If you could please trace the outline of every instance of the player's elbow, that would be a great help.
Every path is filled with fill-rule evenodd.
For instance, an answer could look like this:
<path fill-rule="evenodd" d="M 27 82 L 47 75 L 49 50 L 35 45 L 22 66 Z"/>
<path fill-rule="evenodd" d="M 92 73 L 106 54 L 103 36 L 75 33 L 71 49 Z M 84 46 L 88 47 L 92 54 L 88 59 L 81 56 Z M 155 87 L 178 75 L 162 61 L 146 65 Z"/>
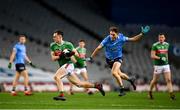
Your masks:
<path fill-rule="evenodd" d="M 135 38 L 134 37 L 133 42 L 136 42 L 140 40 L 140 38 Z"/>
<path fill-rule="evenodd" d="M 155 55 L 151 55 L 151 59 L 155 59 Z"/>
<path fill-rule="evenodd" d="M 53 56 L 51 59 L 52 61 L 56 61 L 56 60 Z"/>
<path fill-rule="evenodd" d="M 97 52 L 101 50 L 101 47 L 97 47 L 96 50 Z"/>

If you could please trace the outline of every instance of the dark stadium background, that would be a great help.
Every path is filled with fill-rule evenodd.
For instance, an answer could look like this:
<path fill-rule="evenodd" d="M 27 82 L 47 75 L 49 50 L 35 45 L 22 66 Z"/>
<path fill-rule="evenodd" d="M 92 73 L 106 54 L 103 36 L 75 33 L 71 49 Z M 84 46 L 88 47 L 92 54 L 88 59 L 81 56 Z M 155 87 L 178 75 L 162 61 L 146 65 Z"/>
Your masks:
<path fill-rule="evenodd" d="M 34 63 L 38 65 L 38 69 L 34 69 L 28 66 L 30 74 L 30 80 L 33 85 L 38 85 L 42 86 L 49 82 L 51 83 L 53 90 L 44 87 L 44 89 L 40 90 L 36 88 L 33 90 L 40 91 L 47 90 L 56 91 L 52 77 L 57 68 L 57 64 L 50 61 L 49 45 L 52 40 L 52 34 L 55 29 L 61 29 L 66 34 L 64 39 L 73 42 L 77 47 L 77 42 L 81 39 L 85 39 L 87 42 L 88 56 L 89 56 L 102 39 L 107 35 L 109 26 L 115 25 L 119 27 L 121 32 L 130 37 L 140 32 L 140 26 L 149 25 L 151 26 L 151 30 L 139 43 L 127 43 L 124 48 L 124 61 L 122 70 L 130 75 L 136 76 L 137 80 L 137 84 L 145 90 L 151 80 L 153 71 L 152 62 L 150 58 L 150 49 L 153 43 L 157 41 L 157 37 L 158 33 L 165 33 L 167 40 L 171 45 L 169 56 L 172 72 L 172 78 L 177 90 L 179 91 L 180 79 L 180 27 L 179 0 L 124 0 L 50 0 L 1 0 L 0 3 L 0 72 L 0 82 L 2 86 L 0 90 L 5 90 L 9 91 L 11 87 L 11 83 L 14 74 L 14 70 L 8 70 L 7 67 L 8 59 L 13 46 L 17 40 L 17 34 L 26 34 L 28 38 L 27 46 L 29 55 Z M 91 81 L 101 81 L 106 84 L 111 85 L 112 89 L 116 89 L 115 81 L 113 81 L 110 72 L 105 63 L 105 60 L 103 52 L 98 55 L 93 64 L 88 64 L 89 77 Z M 162 77 L 159 83 L 161 85 L 166 85 Z M 129 84 L 125 82 L 127 89 L 130 89 Z M 165 88 L 164 86 L 159 87 Z"/>

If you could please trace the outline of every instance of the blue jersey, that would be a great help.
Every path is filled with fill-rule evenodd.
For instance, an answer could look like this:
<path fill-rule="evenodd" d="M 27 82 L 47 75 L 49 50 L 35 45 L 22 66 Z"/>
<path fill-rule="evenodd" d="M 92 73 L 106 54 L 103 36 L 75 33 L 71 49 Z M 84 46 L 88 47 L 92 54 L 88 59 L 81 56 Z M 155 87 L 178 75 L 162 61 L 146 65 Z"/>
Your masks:
<path fill-rule="evenodd" d="M 17 43 L 13 48 L 13 50 L 14 50 L 16 54 L 15 55 L 15 64 L 20 63 L 21 63 L 25 64 L 26 50 L 26 48 L 24 44 Z"/>
<path fill-rule="evenodd" d="M 109 34 L 101 43 L 102 46 L 105 47 L 105 54 L 106 58 L 110 59 L 111 60 L 116 59 L 114 58 L 122 57 L 122 47 L 124 43 L 128 40 L 128 37 L 125 37 L 123 34 L 119 33 L 117 39 L 113 41 L 110 36 Z"/>

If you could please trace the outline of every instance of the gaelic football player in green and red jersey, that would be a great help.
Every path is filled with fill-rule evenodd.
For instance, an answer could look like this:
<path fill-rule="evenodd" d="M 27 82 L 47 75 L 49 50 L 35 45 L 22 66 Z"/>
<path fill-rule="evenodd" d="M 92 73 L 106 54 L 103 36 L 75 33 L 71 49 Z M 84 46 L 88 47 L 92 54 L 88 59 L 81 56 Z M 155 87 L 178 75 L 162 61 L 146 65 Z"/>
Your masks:
<path fill-rule="evenodd" d="M 95 84 L 85 81 L 80 81 L 80 79 L 73 73 L 74 69 L 74 64 L 79 65 L 76 59 L 74 58 L 79 56 L 77 52 L 72 43 L 68 42 L 63 40 L 63 32 L 59 30 L 58 30 L 54 32 L 53 37 L 54 42 L 52 42 L 50 46 L 51 52 L 51 57 L 53 61 L 58 61 L 60 67 L 56 72 L 54 76 L 54 79 L 57 85 L 59 91 L 59 95 L 53 98 L 55 100 L 60 100 L 64 101 L 67 99 L 64 96 L 64 90 L 63 85 L 62 78 L 67 77 L 67 78 L 70 82 L 78 87 L 91 88 L 95 88 L 99 90 L 104 97 L 105 93 L 103 89 L 102 84 L 96 83 Z"/>
<path fill-rule="evenodd" d="M 86 58 L 86 51 L 85 44 L 85 40 L 81 40 L 79 41 L 79 45 L 80 46 L 76 47 L 76 49 L 79 55 L 79 57 L 75 57 L 78 63 L 74 64 L 75 70 L 74 68 L 74 73 L 78 75 L 81 75 L 84 80 L 84 81 L 88 81 L 89 77 L 88 79 L 88 75 L 86 67 L 87 65 L 86 66 L 86 61 L 83 60 Z M 69 92 L 72 96 L 74 94 L 73 89 L 72 91 L 73 86 L 74 85 L 70 84 L 70 91 Z M 85 88 L 85 92 L 86 92 L 90 95 L 94 93 L 87 88 Z"/>
<path fill-rule="evenodd" d="M 163 74 L 166 82 L 167 84 L 168 91 L 170 94 L 170 98 L 174 100 L 175 98 L 175 94 L 174 96 L 173 91 L 171 79 L 171 74 L 170 67 L 168 61 L 168 55 L 169 43 L 165 42 L 165 36 L 164 34 L 160 34 L 159 33 L 158 38 L 159 41 L 153 44 L 151 51 L 151 58 L 153 59 L 154 67 L 154 71 L 153 78 L 150 84 L 150 88 L 149 93 L 148 95 L 150 99 L 153 99 L 152 91 L 154 86 L 157 82 L 158 78 L 159 80 L 160 74 Z"/>

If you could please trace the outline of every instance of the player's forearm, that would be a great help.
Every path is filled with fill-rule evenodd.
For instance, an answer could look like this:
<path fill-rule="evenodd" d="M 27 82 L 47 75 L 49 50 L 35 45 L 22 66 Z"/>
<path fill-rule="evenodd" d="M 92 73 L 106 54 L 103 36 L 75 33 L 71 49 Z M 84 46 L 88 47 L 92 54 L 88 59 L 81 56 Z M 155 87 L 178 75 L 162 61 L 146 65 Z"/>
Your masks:
<path fill-rule="evenodd" d="M 155 55 L 151 55 L 152 60 L 153 59 L 155 59 L 159 60 L 161 58 Z"/>
<path fill-rule="evenodd" d="M 78 62 L 77 61 L 73 55 L 71 58 L 71 61 L 74 63 Z"/>
<path fill-rule="evenodd" d="M 12 63 L 15 57 L 15 55 L 11 54 L 9 62 Z"/>
<path fill-rule="evenodd" d="M 96 56 L 100 49 L 101 48 L 96 48 L 92 54 L 91 56 L 92 58 Z"/>
<path fill-rule="evenodd" d="M 51 59 L 53 61 L 55 61 L 59 59 L 59 56 L 52 56 Z"/>
<path fill-rule="evenodd" d="M 74 56 L 79 57 L 80 57 L 79 54 L 76 49 L 72 51 L 75 53 Z"/>
<path fill-rule="evenodd" d="M 25 57 L 27 62 L 30 63 L 31 63 L 31 61 L 27 55 L 26 57 Z"/>
<path fill-rule="evenodd" d="M 129 41 L 137 41 L 141 39 L 143 35 L 142 33 L 139 34 L 131 38 L 129 38 Z"/>

